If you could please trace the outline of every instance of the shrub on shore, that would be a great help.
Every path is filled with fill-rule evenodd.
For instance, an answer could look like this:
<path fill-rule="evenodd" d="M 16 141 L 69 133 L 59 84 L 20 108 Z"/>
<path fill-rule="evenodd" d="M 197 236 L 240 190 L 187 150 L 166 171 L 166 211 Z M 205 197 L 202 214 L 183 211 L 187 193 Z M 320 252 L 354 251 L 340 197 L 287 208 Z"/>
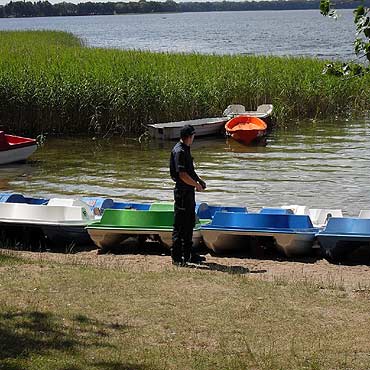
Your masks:
<path fill-rule="evenodd" d="M 325 62 L 316 59 L 266 56 L 223 56 L 209 55 L 156 53 L 144 51 L 116 50 L 85 47 L 79 39 L 68 33 L 52 31 L 1 31 L 0 39 L 0 123 L 4 128 L 19 132 L 95 133 L 141 133 L 146 123 L 189 119 L 221 115 L 228 104 L 243 104 L 248 109 L 254 109 L 260 104 L 273 102 L 277 123 L 283 125 L 290 119 L 325 117 L 335 114 L 361 112 L 368 108 L 370 97 L 370 74 L 360 78 L 344 79 L 320 74 Z"/>

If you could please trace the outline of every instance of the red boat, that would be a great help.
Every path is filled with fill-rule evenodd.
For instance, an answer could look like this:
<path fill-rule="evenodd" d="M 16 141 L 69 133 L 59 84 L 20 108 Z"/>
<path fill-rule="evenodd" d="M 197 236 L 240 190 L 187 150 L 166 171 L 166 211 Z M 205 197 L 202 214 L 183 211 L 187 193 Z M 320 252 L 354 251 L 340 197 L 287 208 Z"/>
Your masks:
<path fill-rule="evenodd" d="M 225 126 L 226 131 L 232 138 L 245 144 L 249 144 L 254 141 L 258 140 L 266 135 L 267 125 L 264 121 L 259 118 L 250 116 L 236 116 L 227 122 Z"/>
<path fill-rule="evenodd" d="M 16 162 L 23 161 L 29 157 L 37 148 L 37 143 L 35 139 L 28 138 L 6 134 L 2 131 L 0 131 L 0 164 L 6 164 Z"/>

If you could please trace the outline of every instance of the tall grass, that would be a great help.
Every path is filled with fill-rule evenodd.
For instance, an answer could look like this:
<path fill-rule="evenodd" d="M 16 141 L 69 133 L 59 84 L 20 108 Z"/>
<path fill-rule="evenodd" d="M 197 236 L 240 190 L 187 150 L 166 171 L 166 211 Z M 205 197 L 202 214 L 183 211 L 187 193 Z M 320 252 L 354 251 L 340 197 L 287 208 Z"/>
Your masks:
<path fill-rule="evenodd" d="M 14 32 L 0 32 L 0 125 L 13 131 L 34 132 L 104 133 L 108 132 L 131 133 L 142 132 L 146 123 L 188 119 L 220 115 L 228 104 L 239 103 L 252 110 L 262 103 L 273 103 L 278 124 L 286 124 L 288 119 L 322 117 L 345 112 L 358 112 L 369 108 L 370 94 L 370 76 L 352 79 L 344 79 L 322 75 L 323 61 L 305 58 L 284 58 L 268 56 L 225 56 L 190 54 L 176 54 L 113 50 L 84 47 L 82 42 L 70 34 L 51 31 L 18 31 Z"/>

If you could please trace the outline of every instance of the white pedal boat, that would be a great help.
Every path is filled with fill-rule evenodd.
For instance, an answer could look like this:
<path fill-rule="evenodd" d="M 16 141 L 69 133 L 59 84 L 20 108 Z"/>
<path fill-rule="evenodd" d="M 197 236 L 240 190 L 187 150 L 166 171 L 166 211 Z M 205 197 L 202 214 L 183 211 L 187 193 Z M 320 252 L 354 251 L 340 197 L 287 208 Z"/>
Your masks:
<path fill-rule="evenodd" d="M 12 226 L 20 227 L 20 230 L 27 228 L 36 228 L 41 229 L 47 239 L 56 244 L 67 244 L 65 243 L 84 244 L 91 241 L 85 229 L 87 225 L 95 220 L 94 216 L 87 204 L 78 200 L 51 198 L 47 205 L 40 205 L 16 203 L 0 203 L 0 228 Z"/>

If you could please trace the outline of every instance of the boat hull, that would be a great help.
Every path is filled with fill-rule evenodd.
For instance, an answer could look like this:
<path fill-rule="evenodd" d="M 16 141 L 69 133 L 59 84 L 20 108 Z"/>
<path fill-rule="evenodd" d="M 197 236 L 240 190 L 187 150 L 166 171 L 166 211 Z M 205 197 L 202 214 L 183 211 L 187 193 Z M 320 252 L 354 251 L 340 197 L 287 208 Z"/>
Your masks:
<path fill-rule="evenodd" d="M 36 144 L 29 146 L 0 151 L 0 165 L 8 164 L 23 161 L 27 159 L 29 157 L 35 152 L 37 148 Z"/>
<path fill-rule="evenodd" d="M 125 233 L 124 230 L 106 229 L 100 229 L 88 228 L 87 230 L 90 237 L 96 246 L 102 249 L 109 249 L 118 246 L 123 242 L 130 237 L 135 237 L 139 235 L 144 235 L 148 236 L 150 235 L 146 232 L 141 233 L 137 231 L 133 233 L 133 230 L 127 230 Z"/>
<path fill-rule="evenodd" d="M 18 203 L 0 203 L 0 228 L 6 232 L 10 230 L 13 235 L 22 237 L 23 232 L 29 233 L 30 235 L 41 234 L 45 236 L 48 241 L 55 245 L 73 244 L 77 245 L 91 243 L 91 240 L 85 228 L 88 224 L 94 221 L 94 217 L 90 211 L 88 205 L 77 200 L 52 198 L 47 205 L 26 204 Z M 34 230 L 40 231 L 35 234 Z"/>
<path fill-rule="evenodd" d="M 237 116 L 228 121 L 225 126 L 226 132 L 230 136 L 234 139 L 247 145 L 262 138 L 266 135 L 267 131 L 267 127 L 266 123 L 259 118 L 250 116 Z"/>
<path fill-rule="evenodd" d="M 321 250 L 323 257 L 330 261 L 340 261 L 344 259 L 349 255 L 354 252 L 358 249 L 362 247 L 370 248 L 370 236 L 362 236 L 328 235 L 323 235 L 317 237 Z"/>
<path fill-rule="evenodd" d="M 314 238 L 315 237 L 314 233 L 274 232 L 270 232 L 255 230 L 203 230 L 201 231 L 205 245 L 210 249 L 216 253 L 224 253 L 240 251 L 248 251 L 251 246 L 251 241 L 257 238 L 267 237 L 271 238 L 274 242 L 276 249 L 288 257 L 304 255 L 310 255 L 313 251 L 312 247 Z M 256 246 L 254 242 L 252 246 Z"/>
<path fill-rule="evenodd" d="M 232 213 L 216 212 L 210 224 L 201 227 L 201 231 L 205 245 L 217 253 L 224 253 L 229 251 L 240 250 L 242 247 L 247 249 L 252 238 L 254 242 L 253 245 L 264 242 L 269 239 L 276 248 L 287 256 L 302 255 L 311 254 L 314 239 L 318 229 L 314 228 L 308 216 L 304 216 L 288 214 L 237 213 L 239 212 Z"/>
<path fill-rule="evenodd" d="M 171 248 L 172 244 L 172 229 L 165 230 L 151 229 L 138 229 L 132 228 L 128 229 L 122 228 L 100 228 L 88 227 L 88 232 L 90 236 L 93 241 L 98 247 L 106 250 L 118 246 L 127 239 L 131 237 L 145 236 L 147 238 L 159 241 L 164 246 L 167 248 Z M 194 230 L 193 235 L 193 244 L 195 247 L 199 246 L 202 240 L 201 234 L 199 230 Z"/>
<path fill-rule="evenodd" d="M 164 246 L 169 248 L 172 244 L 172 235 L 174 219 L 174 214 L 173 210 L 166 210 L 172 205 L 168 204 L 164 204 L 165 210 L 118 210 L 106 209 L 100 221 L 92 224 L 87 227 L 88 232 L 95 244 L 101 248 L 108 249 L 117 246 L 123 241 L 129 237 L 135 236 L 145 236 L 161 242 Z M 193 244 L 198 245 L 201 241 L 201 236 L 198 225 L 194 228 L 193 237 Z"/>
<path fill-rule="evenodd" d="M 228 117 L 219 117 L 217 118 L 208 118 L 192 120 L 173 122 L 166 123 L 152 124 L 148 125 L 149 135 L 155 139 L 168 140 L 176 140 L 180 138 L 180 134 L 181 128 L 185 125 L 191 125 L 194 127 L 196 136 L 201 136 L 216 135 L 220 133 L 224 130 L 225 123 L 228 121 Z"/>
<path fill-rule="evenodd" d="M 329 219 L 325 229 L 317 234 L 317 238 L 323 256 L 329 260 L 336 261 L 340 261 L 359 248 L 363 247 L 370 248 L 370 219 L 348 218 L 333 218 L 335 217 Z"/>
<path fill-rule="evenodd" d="M 43 225 L 41 228 L 43 232 L 46 237 L 52 244 L 56 246 L 60 245 L 64 246 L 65 245 L 91 245 L 93 244 L 92 240 L 86 230 L 86 224 L 78 226 L 71 226 L 63 225 L 65 226 L 58 225 L 52 226 L 48 225 L 48 226 Z"/>
<path fill-rule="evenodd" d="M 231 137 L 235 140 L 243 143 L 247 145 L 262 138 L 266 135 L 266 130 L 258 130 L 254 131 L 238 131 L 230 134 Z"/>

